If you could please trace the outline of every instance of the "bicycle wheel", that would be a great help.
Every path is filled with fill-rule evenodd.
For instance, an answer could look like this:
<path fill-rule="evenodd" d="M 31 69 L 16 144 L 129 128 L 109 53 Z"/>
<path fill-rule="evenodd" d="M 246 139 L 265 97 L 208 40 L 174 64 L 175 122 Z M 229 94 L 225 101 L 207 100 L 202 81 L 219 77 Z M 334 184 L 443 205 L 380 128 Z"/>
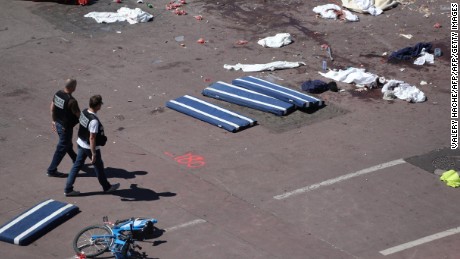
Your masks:
<path fill-rule="evenodd" d="M 95 257 L 102 254 L 108 250 L 114 242 L 112 230 L 108 227 L 104 225 L 93 225 L 95 226 L 90 226 L 83 229 L 75 236 L 73 243 L 73 247 L 76 253 L 80 253 L 84 252 L 85 256 L 90 258 Z"/>

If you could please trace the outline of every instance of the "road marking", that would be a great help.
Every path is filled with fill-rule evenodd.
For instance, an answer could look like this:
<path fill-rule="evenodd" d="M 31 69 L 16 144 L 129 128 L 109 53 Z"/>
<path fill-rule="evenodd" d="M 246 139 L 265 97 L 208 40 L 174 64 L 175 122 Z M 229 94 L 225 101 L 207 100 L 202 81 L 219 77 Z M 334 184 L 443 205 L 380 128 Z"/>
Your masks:
<path fill-rule="evenodd" d="M 381 254 L 386 256 L 395 253 L 426 243 L 439 239 L 452 235 L 460 233 L 460 227 L 457 227 L 441 232 L 428 236 L 403 244 L 390 248 L 380 251 Z"/>
<path fill-rule="evenodd" d="M 195 225 L 203 223 L 204 223 L 208 222 L 202 219 L 198 219 L 196 220 L 195 220 L 182 224 L 168 228 L 164 229 L 167 232 L 169 232 L 183 228 Z"/>
<path fill-rule="evenodd" d="M 384 163 L 364 169 L 353 173 L 348 174 L 335 178 L 330 179 L 322 182 L 305 187 L 279 195 L 272 197 L 275 199 L 280 200 L 285 199 L 292 196 L 307 192 L 321 187 L 330 185 L 341 182 L 345 180 L 366 174 L 370 173 L 386 168 L 405 163 L 404 159 L 398 159 L 388 162 Z"/>

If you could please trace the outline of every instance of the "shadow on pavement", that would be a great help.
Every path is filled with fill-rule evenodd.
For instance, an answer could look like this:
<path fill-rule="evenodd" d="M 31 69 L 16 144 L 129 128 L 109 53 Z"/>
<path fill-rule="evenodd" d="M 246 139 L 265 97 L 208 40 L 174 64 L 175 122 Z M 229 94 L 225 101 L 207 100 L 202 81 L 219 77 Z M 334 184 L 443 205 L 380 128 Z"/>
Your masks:
<path fill-rule="evenodd" d="M 137 175 L 145 175 L 148 173 L 145 171 L 132 171 L 130 172 L 120 168 L 116 168 L 108 167 L 104 169 L 106 170 L 105 171 L 107 178 L 116 178 L 131 179 L 136 178 Z M 85 165 L 81 171 L 78 175 L 78 177 L 96 177 L 96 175 L 91 165 Z"/>
<path fill-rule="evenodd" d="M 145 188 L 140 188 L 135 184 L 131 184 L 129 189 L 123 189 L 114 191 L 110 193 L 105 193 L 102 191 L 81 193 L 78 197 L 92 196 L 93 195 L 107 194 L 120 196 L 121 201 L 149 201 L 158 200 L 162 197 L 171 197 L 176 196 L 176 193 L 168 192 L 164 192 L 158 193 L 152 190 Z"/>

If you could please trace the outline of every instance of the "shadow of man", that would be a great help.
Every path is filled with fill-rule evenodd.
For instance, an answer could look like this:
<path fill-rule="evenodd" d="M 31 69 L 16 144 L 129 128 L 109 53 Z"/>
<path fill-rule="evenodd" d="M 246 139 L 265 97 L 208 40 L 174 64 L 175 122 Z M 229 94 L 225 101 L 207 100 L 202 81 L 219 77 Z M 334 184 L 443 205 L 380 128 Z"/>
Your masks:
<path fill-rule="evenodd" d="M 148 173 L 145 171 L 127 171 L 123 169 L 119 168 L 106 167 L 104 170 L 107 176 L 107 178 L 116 178 L 129 179 L 133 179 L 137 177 L 135 176 L 141 175 L 145 175 Z M 93 169 L 92 171 L 91 165 L 87 165 L 88 168 L 81 169 L 85 173 L 80 173 L 79 172 L 78 177 L 96 177 L 96 176 Z"/>
<path fill-rule="evenodd" d="M 129 189 L 119 190 L 114 192 L 113 194 L 115 194 L 121 197 L 121 201 L 148 201 L 157 200 L 161 198 L 159 197 L 172 197 L 176 195 L 176 193 L 168 192 L 164 192 L 158 193 L 152 190 L 144 188 L 140 188 L 137 184 L 131 184 Z"/>

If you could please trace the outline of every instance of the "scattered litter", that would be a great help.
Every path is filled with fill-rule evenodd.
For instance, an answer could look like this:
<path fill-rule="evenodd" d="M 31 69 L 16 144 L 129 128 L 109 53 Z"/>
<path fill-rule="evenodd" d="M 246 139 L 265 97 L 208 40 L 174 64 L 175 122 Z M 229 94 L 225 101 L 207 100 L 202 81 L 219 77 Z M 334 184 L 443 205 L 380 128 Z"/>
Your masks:
<path fill-rule="evenodd" d="M 355 15 L 350 12 L 350 11 L 343 9 L 337 5 L 333 4 L 328 4 L 319 6 L 313 8 L 313 12 L 317 13 L 321 18 L 330 19 L 336 19 L 352 21 L 359 21 L 359 17 Z"/>
<path fill-rule="evenodd" d="M 420 54 L 421 56 L 418 57 L 414 62 L 415 65 L 424 65 L 425 63 L 434 64 L 434 55 L 426 52 L 424 48 L 423 48 Z"/>
<path fill-rule="evenodd" d="M 198 15 L 193 17 L 195 18 L 195 19 L 200 21 L 204 19 L 203 18 L 202 15 Z"/>
<path fill-rule="evenodd" d="M 385 92 L 389 91 L 391 92 L 386 94 L 388 95 L 392 93 L 398 98 L 409 102 L 413 102 L 417 103 L 426 101 L 426 97 L 424 93 L 417 88 L 417 87 L 409 85 L 409 84 L 402 81 L 396 80 L 389 80 L 382 88 L 382 92 L 385 97 Z"/>
<path fill-rule="evenodd" d="M 206 41 L 202 38 L 199 38 L 197 41 L 197 43 L 204 44 L 205 42 Z"/>
<path fill-rule="evenodd" d="M 235 43 L 238 45 L 244 45 L 248 43 L 248 41 L 246 40 L 239 40 Z"/>
<path fill-rule="evenodd" d="M 364 13 L 368 13 L 375 16 L 379 15 L 385 10 L 395 7 L 398 3 L 397 1 L 389 0 L 342 0 L 342 3 L 343 7 L 347 8 L 356 12 Z"/>
<path fill-rule="evenodd" d="M 116 31 L 116 33 L 120 33 L 119 34 L 123 32 L 119 31 Z"/>
<path fill-rule="evenodd" d="M 400 68 L 399 70 L 402 72 L 406 71 L 405 70 L 405 68 Z"/>
<path fill-rule="evenodd" d="M 332 62 L 334 60 L 331 53 L 331 48 L 329 47 L 328 46 L 326 50 L 328 55 L 328 56 Z"/>
<path fill-rule="evenodd" d="M 148 2 L 147 7 L 152 8 L 153 8 L 153 6 L 150 2 L 149 4 Z"/>
<path fill-rule="evenodd" d="M 288 33 L 279 33 L 274 36 L 267 37 L 258 41 L 258 44 L 264 47 L 277 48 L 279 48 L 285 45 L 287 45 L 291 43 L 292 42 L 292 38 L 290 34 Z"/>
<path fill-rule="evenodd" d="M 381 99 L 391 101 L 397 99 L 397 97 L 395 96 L 393 91 L 387 91 L 383 93 L 383 98 Z"/>
<path fill-rule="evenodd" d="M 413 36 L 414 35 L 408 34 L 399 34 L 399 35 L 408 39 L 411 39 Z"/>
<path fill-rule="evenodd" d="M 116 11 L 118 12 L 91 12 L 83 16 L 95 19 L 97 23 L 110 23 L 122 21 L 126 21 L 131 24 L 134 24 L 142 22 L 147 22 L 153 19 L 153 15 L 143 11 L 139 8 L 132 9 L 124 7 L 122 7 Z"/>
<path fill-rule="evenodd" d="M 378 76 L 369 72 L 365 72 L 365 68 L 357 68 L 351 67 L 345 70 L 341 70 L 337 71 L 331 70 L 326 73 L 319 72 L 322 76 L 338 81 L 346 83 L 354 83 L 358 87 L 367 87 L 371 88 L 375 86 Z"/>
<path fill-rule="evenodd" d="M 388 54 L 389 53 L 386 52 L 382 53 L 382 56 L 387 56 Z"/>
<path fill-rule="evenodd" d="M 179 9 L 177 8 L 184 6 L 182 5 L 186 4 L 186 2 L 185 0 L 182 0 L 178 1 L 173 1 L 166 5 L 166 10 L 170 10 Z"/>
<path fill-rule="evenodd" d="M 175 41 L 178 42 L 183 42 L 184 40 L 184 36 L 177 36 L 176 38 L 175 36 Z"/>
<path fill-rule="evenodd" d="M 409 60 L 416 57 L 420 55 L 420 54 L 423 48 L 424 49 L 428 52 L 430 51 L 432 47 L 432 43 L 424 43 L 420 42 L 422 43 L 418 43 L 413 47 L 407 47 L 394 52 L 389 56 L 389 59 L 405 60 Z"/>
<path fill-rule="evenodd" d="M 436 57 L 440 57 L 442 54 L 442 52 L 440 48 L 435 48 L 434 51 L 434 56 Z"/>
<path fill-rule="evenodd" d="M 451 187 L 455 188 L 460 186 L 460 177 L 458 173 L 454 170 L 450 170 L 446 171 L 441 175 L 440 180 L 446 183 L 446 185 Z"/>
<path fill-rule="evenodd" d="M 143 0 L 137 0 L 137 3 L 143 3 Z"/>
<path fill-rule="evenodd" d="M 420 83 L 420 85 L 427 85 L 428 83 L 427 82 L 422 80 Z"/>
<path fill-rule="evenodd" d="M 269 71 L 273 71 L 277 69 L 282 69 L 293 68 L 298 67 L 302 65 L 307 65 L 303 62 L 298 62 L 278 61 L 277 61 L 265 64 L 243 64 L 239 63 L 235 65 L 229 65 L 225 64 L 223 68 L 230 70 L 241 70 L 244 72 L 253 72 L 269 70 Z"/>
<path fill-rule="evenodd" d="M 328 83 L 325 82 L 320 80 L 309 80 L 301 84 L 301 89 L 309 93 L 319 94 L 324 92 L 328 90 L 330 90 L 334 92 L 338 92 L 338 88 L 336 82 L 332 81 Z"/>
<path fill-rule="evenodd" d="M 174 12 L 176 15 L 186 15 L 187 13 L 185 10 L 181 9 L 177 8 L 179 9 L 175 9 Z"/>
<path fill-rule="evenodd" d="M 440 28 L 443 26 L 439 23 L 435 23 L 433 27 L 436 28 Z"/>

